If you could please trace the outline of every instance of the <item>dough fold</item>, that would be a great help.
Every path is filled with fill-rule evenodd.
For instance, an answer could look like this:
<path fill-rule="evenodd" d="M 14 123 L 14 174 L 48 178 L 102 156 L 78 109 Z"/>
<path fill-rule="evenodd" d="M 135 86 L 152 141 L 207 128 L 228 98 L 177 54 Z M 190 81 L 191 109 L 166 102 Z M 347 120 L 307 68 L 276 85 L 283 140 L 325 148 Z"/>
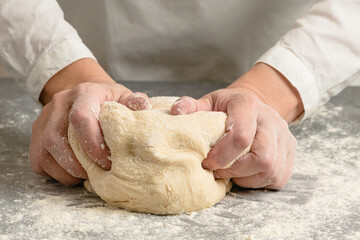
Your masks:
<path fill-rule="evenodd" d="M 105 171 L 92 161 L 78 141 L 73 128 L 69 126 L 68 134 L 69 142 L 76 156 L 88 174 L 87 186 L 104 200 L 112 205 L 134 211 L 155 214 L 177 214 L 199 210 L 209 207 L 220 201 L 231 187 L 231 183 L 228 179 L 220 180 L 215 180 L 212 171 L 204 170 L 201 165 L 202 160 L 206 157 L 211 148 L 225 132 L 225 123 L 227 115 L 221 112 L 197 112 L 192 114 L 175 116 L 170 115 L 170 106 L 176 101 L 177 97 L 157 97 L 151 98 L 152 110 L 134 111 L 130 110 L 121 104 L 113 102 L 107 102 L 103 104 L 99 117 L 99 121 L 107 144 L 110 148 L 112 165 L 111 170 Z"/>

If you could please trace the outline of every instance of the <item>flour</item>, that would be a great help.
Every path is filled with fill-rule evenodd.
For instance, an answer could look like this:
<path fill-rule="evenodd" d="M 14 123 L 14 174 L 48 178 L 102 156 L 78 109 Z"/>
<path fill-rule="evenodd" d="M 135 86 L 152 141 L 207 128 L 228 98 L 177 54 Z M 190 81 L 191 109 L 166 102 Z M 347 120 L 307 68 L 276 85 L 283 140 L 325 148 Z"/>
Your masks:
<path fill-rule="evenodd" d="M 0 220 L 7 219 L 7 231 L 0 234 L 0 239 L 95 239 L 99 237 L 109 239 L 205 239 L 219 239 L 221 235 L 223 239 L 308 239 L 313 238 L 340 239 L 358 239 L 360 235 L 359 228 L 360 209 L 358 199 L 360 199 L 359 156 L 360 137 L 358 132 L 351 133 L 353 122 L 345 123 L 341 122 L 342 108 L 331 109 L 331 104 L 329 108 L 321 108 L 318 114 L 307 120 L 303 124 L 291 127 L 299 141 L 293 177 L 285 189 L 278 192 L 266 190 L 245 190 L 235 189 L 214 207 L 195 213 L 176 216 L 158 216 L 134 213 L 109 206 L 100 199 L 80 188 L 70 189 L 35 177 L 32 181 L 25 182 L 18 178 L 18 174 L 4 176 L 9 180 L 13 179 L 24 191 L 12 200 L 16 207 L 12 211 L 0 209 Z M 329 124 L 329 119 L 339 119 L 337 123 Z"/>
<path fill-rule="evenodd" d="M 47 181 L 31 172 L 27 158 L 27 151 L 31 129 L 31 122 L 40 111 L 26 110 L 23 103 L 16 100 L 0 100 L 0 104 L 8 109 L 19 109 L 11 114 L 0 110 L 1 115 L 0 122 L 0 159 L 0 240 L 47 239 L 192 239 L 329 239 L 360 239 L 360 177 L 360 126 L 359 115 L 354 115 L 359 105 L 353 106 L 343 105 L 343 107 L 330 103 L 323 107 L 313 116 L 301 124 L 290 127 L 299 141 L 293 175 L 285 190 L 277 192 L 264 190 L 247 190 L 235 189 L 220 202 L 211 208 L 195 213 L 168 217 L 133 213 L 121 209 L 113 208 L 81 187 L 75 188 L 64 187 L 57 183 Z"/>

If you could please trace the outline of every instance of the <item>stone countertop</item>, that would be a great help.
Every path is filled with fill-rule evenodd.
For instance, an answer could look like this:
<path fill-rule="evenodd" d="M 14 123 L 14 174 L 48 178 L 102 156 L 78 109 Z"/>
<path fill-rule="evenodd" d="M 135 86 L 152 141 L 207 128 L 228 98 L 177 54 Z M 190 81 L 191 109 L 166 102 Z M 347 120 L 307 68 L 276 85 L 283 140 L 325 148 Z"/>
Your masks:
<path fill-rule="evenodd" d="M 31 133 L 31 125 L 41 110 L 39 106 L 31 100 L 29 96 L 18 88 L 12 79 L 0 79 L 0 239 L 173 239 L 344 239 L 360 239 L 360 91 L 360 87 L 349 87 L 320 109 L 310 118 L 299 124 L 291 126 L 291 130 L 298 140 L 298 146 L 293 176 L 283 191 L 253 190 L 234 188 L 222 201 L 211 208 L 198 212 L 173 216 L 160 216 L 135 213 L 111 207 L 104 202 L 81 187 L 68 188 L 52 181 L 47 181 L 33 173 L 29 165 L 27 156 Z M 143 91 L 150 96 L 163 95 L 188 95 L 196 97 L 225 85 L 216 83 L 171 83 L 125 82 L 126 86 L 135 91 Z"/>

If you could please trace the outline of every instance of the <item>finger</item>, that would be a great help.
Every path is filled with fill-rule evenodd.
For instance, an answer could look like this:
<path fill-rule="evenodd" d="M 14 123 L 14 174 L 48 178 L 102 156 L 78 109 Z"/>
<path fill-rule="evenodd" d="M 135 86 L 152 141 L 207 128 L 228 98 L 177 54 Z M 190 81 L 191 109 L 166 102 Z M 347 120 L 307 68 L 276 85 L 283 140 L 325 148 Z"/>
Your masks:
<path fill-rule="evenodd" d="M 172 106 L 170 110 L 170 111 L 172 115 L 181 115 L 193 113 L 197 111 L 212 111 L 213 109 L 211 98 L 207 96 L 199 99 L 197 100 L 191 97 L 184 96 L 184 97 L 179 98 Z"/>
<path fill-rule="evenodd" d="M 271 177 L 267 175 L 264 173 L 259 173 L 252 176 L 245 177 L 239 178 L 233 178 L 232 181 L 237 185 L 244 188 L 250 188 L 255 189 L 264 188 L 269 185 L 271 184 Z"/>
<path fill-rule="evenodd" d="M 235 183 L 242 187 L 253 188 L 282 189 L 286 184 L 290 178 L 292 173 L 292 168 L 294 160 L 296 145 L 296 140 L 289 131 L 287 123 L 280 117 L 278 113 L 265 108 L 263 114 L 259 118 L 259 126 L 258 135 L 254 141 L 252 151 L 260 162 L 256 163 L 263 168 L 260 172 L 248 177 L 233 178 Z M 266 140 L 266 137 L 270 137 L 273 130 L 276 133 Z M 262 141 L 258 141 L 258 139 L 262 139 Z"/>
<path fill-rule="evenodd" d="M 284 188 L 288 182 L 292 175 L 293 164 L 294 160 L 295 152 L 291 152 L 287 155 L 285 163 L 286 162 L 285 168 L 280 168 L 280 170 L 276 178 L 273 177 L 270 184 L 264 188 L 270 189 L 273 189 L 280 190 Z"/>
<path fill-rule="evenodd" d="M 281 156 L 284 157 L 276 162 L 277 166 L 276 165 L 277 172 L 275 176 L 277 175 L 278 177 L 272 179 L 272 183 L 265 188 L 274 189 L 280 189 L 284 188 L 291 177 L 293 168 L 296 151 L 297 142 L 291 133 L 288 128 L 287 123 L 284 123 L 285 127 L 281 129 L 277 130 L 283 132 L 288 132 L 287 137 L 279 138 L 278 147 L 278 152 L 282 152 Z"/>
<path fill-rule="evenodd" d="M 277 155 L 278 142 L 277 138 L 276 129 L 271 127 L 271 122 L 259 123 L 256 134 L 251 146 L 251 152 L 239 158 L 230 168 L 226 169 L 220 169 L 214 171 L 214 176 L 218 178 L 233 178 L 246 177 L 254 175 L 261 172 L 267 172 L 271 171 L 274 167 L 276 161 Z"/>
<path fill-rule="evenodd" d="M 45 151 L 45 149 L 41 144 L 40 146 L 40 141 L 37 141 L 38 138 L 34 137 L 34 135 L 39 135 L 37 134 L 33 134 L 32 137 L 30 145 L 29 155 L 29 159 L 31 167 L 34 173 L 35 173 L 44 177 L 48 179 L 52 179 L 52 177 L 42 168 L 41 164 L 42 162 L 45 158 L 45 156 L 50 155 L 49 153 Z"/>
<path fill-rule="evenodd" d="M 283 179 L 284 174 L 278 166 L 275 166 L 271 171 L 263 172 L 258 173 L 251 176 L 238 178 L 233 178 L 233 181 L 238 185 L 245 188 L 261 188 L 276 189 L 280 189 L 285 185 L 279 184 L 284 182 Z M 285 162 L 287 157 L 284 151 L 283 153 L 279 154 L 277 159 L 276 161 L 276 165 L 278 165 L 278 163 Z"/>
<path fill-rule="evenodd" d="M 76 98 L 71 108 L 69 116 L 69 122 L 73 125 L 75 133 L 80 143 L 83 147 L 89 156 L 100 166 L 105 170 L 109 170 L 111 167 L 111 161 L 109 160 L 110 152 L 105 142 L 101 128 L 99 123 L 97 117 L 98 112 L 100 112 L 100 107 L 101 103 L 99 99 L 96 95 L 89 95 Z"/>
<path fill-rule="evenodd" d="M 125 104 L 127 99 L 132 93 L 130 90 L 119 84 L 100 84 L 102 85 L 84 83 L 77 86 L 74 90 L 74 102 L 70 110 L 69 119 L 74 128 L 75 133 L 79 141 L 91 159 L 104 169 L 107 170 L 111 169 L 110 151 L 105 142 L 101 128 L 98 120 L 98 116 L 100 112 L 101 105 L 106 101 L 114 101 Z"/>
<path fill-rule="evenodd" d="M 39 130 L 39 126 L 42 126 L 44 121 L 43 112 L 34 122 L 32 126 L 32 132 L 29 150 L 29 154 L 28 155 L 30 164 L 32 169 L 36 174 L 41 175 L 45 177 L 49 177 L 49 175 L 45 172 L 41 166 L 40 161 L 41 158 L 42 160 L 42 155 L 46 152 L 43 146 L 42 138 Z"/>
<path fill-rule="evenodd" d="M 136 92 L 129 95 L 125 100 L 125 105 L 130 109 L 135 111 L 140 110 L 146 110 L 151 109 L 151 104 L 150 100 L 146 94 L 140 92 Z"/>
<path fill-rule="evenodd" d="M 229 103 L 227 107 L 228 118 L 226 122 L 226 129 L 227 131 L 223 137 L 217 142 L 213 148 L 209 153 L 206 159 L 203 160 L 202 165 L 204 168 L 212 170 L 220 169 L 228 166 L 239 158 L 246 148 L 250 145 L 254 138 L 256 132 L 257 124 L 257 115 L 254 111 L 255 108 L 247 105 L 240 101 L 234 101 Z"/>
<path fill-rule="evenodd" d="M 68 92 L 66 91 L 54 95 L 51 104 L 44 107 L 46 112 L 47 108 L 51 108 L 51 112 L 44 130 L 44 134 L 43 139 L 45 149 L 48 151 L 61 167 L 65 169 L 68 173 L 75 177 L 80 178 L 86 178 L 87 176 L 86 172 L 78 161 L 73 152 L 70 146 L 67 141 L 68 118 L 68 114 L 70 106 L 70 102 Z"/>
<path fill-rule="evenodd" d="M 279 190 L 285 187 L 292 174 L 292 169 L 294 161 L 295 154 L 296 142 L 295 137 L 294 139 L 290 133 L 290 138 L 283 138 L 279 141 L 278 146 L 277 156 L 274 167 L 270 170 L 255 174 L 249 177 L 233 178 L 233 181 L 238 185 L 242 187 L 249 188 L 263 188 Z"/>
<path fill-rule="evenodd" d="M 58 164 L 49 153 L 45 150 L 42 131 L 39 131 L 40 128 L 44 123 L 47 119 L 45 119 L 49 111 L 49 107 L 45 107 L 42 113 L 36 121 L 34 121 L 32 128 L 32 133 L 30 146 L 29 153 L 29 157 L 30 163 L 32 168 L 35 173 L 43 176 L 48 179 L 52 179 L 55 178 L 46 172 L 49 171 L 52 175 L 56 177 L 57 180 L 65 184 L 69 185 L 73 185 L 79 182 L 81 180 L 73 177 L 58 165 Z M 49 166 L 52 164 L 58 166 L 56 167 Z M 62 173 L 57 173 L 60 171 Z M 44 168 L 45 165 L 46 171 Z"/>
<path fill-rule="evenodd" d="M 82 181 L 82 179 L 78 178 L 75 177 L 70 174 L 61 166 L 58 163 L 50 154 L 45 154 L 47 155 L 42 155 L 43 159 L 41 161 L 40 159 L 42 169 L 46 172 L 48 176 L 50 176 L 54 179 L 65 185 L 70 186 L 76 185 L 78 183 Z"/>
<path fill-rule="evenodd" d="M 279 179 L 275 179 L 281 175 L 276 175 L 276 174 L 273 169 L 272 171 L 266 171 L 257 173 L 251 176 L 236 178 L 232 179 L 234 183 L 241 187 L 246 188 L 254 188 L 252 189 L 264 188 L 271 185 L 274 181 L 278 180 Z"/>

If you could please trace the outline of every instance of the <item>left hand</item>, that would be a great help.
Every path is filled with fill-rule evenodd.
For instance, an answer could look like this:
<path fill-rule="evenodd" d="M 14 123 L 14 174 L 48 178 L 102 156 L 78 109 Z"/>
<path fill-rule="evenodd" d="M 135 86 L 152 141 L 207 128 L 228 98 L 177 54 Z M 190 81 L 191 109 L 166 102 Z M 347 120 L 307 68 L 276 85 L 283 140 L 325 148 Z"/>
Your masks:
<path fill-rule="evenodd" d="M 251 88 L 246 84 L 244 79 L 240 79 L 241 84 L 235 83 L 225 89 L 218 90 L 206 95 L 198 100 L 188 97 L 182 97 L 173 105 L 171 111 L 173 115 L 191 113 L 197 111 L 221 111 L 228 114 L 228 118 L 226 122 L 226 135 L 219 140 L 202 163 L 203 167 L 214 171 L 215 178 L 232 178 L 235 183 L 240 186 L 246 188 L 259 188 L 282 189 L 291 177 L 297 143 L 290 131 L 287 123 L 274 108 L 264 103 L 265 95 L 260 96 Z M 250 152 L 239 158 L 240 153 L 250 145 L 251 144 Z M 228 169 L 222 169 L 232 162 L 234 162 Z M 245 78 L 250 77 L 247 74 Z"/>

